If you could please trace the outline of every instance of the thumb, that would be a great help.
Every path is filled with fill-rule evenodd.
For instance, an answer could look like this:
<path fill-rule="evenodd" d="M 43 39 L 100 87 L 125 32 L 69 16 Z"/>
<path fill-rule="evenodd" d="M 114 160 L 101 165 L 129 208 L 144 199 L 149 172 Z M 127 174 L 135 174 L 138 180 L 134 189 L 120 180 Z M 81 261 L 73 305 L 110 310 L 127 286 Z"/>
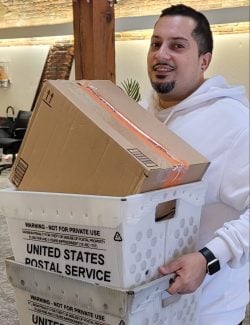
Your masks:
<path fill-rule="evenodd" d="M 167 290 L 168 293 L 172 295 L 173 294 L 174 294 L 178 293 L 179 289 L 180 291 L 181 285 L 180 277 L 176 276 L 175 278 L 170 284 L 169 288 Z"/>

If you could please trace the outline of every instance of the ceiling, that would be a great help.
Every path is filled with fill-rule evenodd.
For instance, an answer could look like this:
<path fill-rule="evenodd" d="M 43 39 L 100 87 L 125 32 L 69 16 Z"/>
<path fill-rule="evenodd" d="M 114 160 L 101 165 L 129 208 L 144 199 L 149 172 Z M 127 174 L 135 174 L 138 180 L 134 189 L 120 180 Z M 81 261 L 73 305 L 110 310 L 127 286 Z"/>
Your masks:
<path fill-rule="evenodd" d="M 23 1 L 15 0 L 0 0 L 0 27 L 5 28 L 21 26 L 26 26 L 61 23 L 64 23 L 72 21 L 72 0 L 60 0 L 44 1 L 40 0 L 36 1 L 28 0 Z"/>
<path fill-rule="evenodd" d="M 61 24 L 72 22 L 73 17 L 72 6 L 72 0 L 0 0 L 0 28 L 6 28 L 30 26 Z M 129 16 L 133 16 L 133 12 L 138 12 L 138 9 L 133 11 L 133 0 L 105 0 L 115 4 L 115 13 L 116 17 L 124 16 L 128 16 L 128 12 L 129 11 Z M 89 2 L 94 1 L 105 1 L 103 0 L 77 0 L 80 1 L 85 1 Z M 162 1 L 155 0 L 151 0 L 151 5 L 154 1 L 159 4 Z M 124 10 L 128 3 L 129 10 Z M 155 8 L 153 3 L 151 9 Z M 141 1 L 137 0 L 137 3 Z M 145 4 L 147 1 L 143 1 Z M 124 14 L 121 14 L 122 10 Z M 159 13 L 160 11 L 155 12 Z"/>
<path fill-rule="evenodd" d="M 73 18 L 72 5 L 72 0 L 0 0 L 0 39 L 3 39 L 16 37 L 64 35 L 72 35 L 72 22 Z M 164 6 L 178 3 L 181 1 L 165 0 L 118 0 L 115 5 L 116 31 L 122 31 L 131 30 L 152 28 L 153 24 Z M 206 5 L 208 8 L 208 2 L 200 2 L 200 0 L 190 1 L 186 0 L 185 3 L 191 5 L 195 8 L 204 12 L 208 18 L 211 24 L 219 24 L 235 22 L 249 21 L 249 7 L 245 7 L 248 1 L 240 1 L 239 7 L 232 7 L 232 1 L 222 0 L 214 1 L 215 7 L 210 10 L 206 10 Z M 80 1 L 105 1 L 103 0 L 77 0 Z"/>

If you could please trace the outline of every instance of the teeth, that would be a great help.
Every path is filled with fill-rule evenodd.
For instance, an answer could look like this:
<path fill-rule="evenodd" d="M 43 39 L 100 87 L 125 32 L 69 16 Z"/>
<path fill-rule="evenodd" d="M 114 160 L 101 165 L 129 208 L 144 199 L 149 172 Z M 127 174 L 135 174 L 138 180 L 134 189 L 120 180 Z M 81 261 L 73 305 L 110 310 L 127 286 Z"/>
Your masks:
<path fill-rule="evenodd" d="M 166 72 L 171 71 L 174 69 L 166 68 L 158 68 L 155 70 L 160 71 L 168 71 Z"/>
<path fill-rule="evenodd" d="M 156 71 L 163 72 L 170 72 L 174 70 L 174 68 L 167 66 L 169 67 L 165 66 L 157 66 L 153 69 Z"/>

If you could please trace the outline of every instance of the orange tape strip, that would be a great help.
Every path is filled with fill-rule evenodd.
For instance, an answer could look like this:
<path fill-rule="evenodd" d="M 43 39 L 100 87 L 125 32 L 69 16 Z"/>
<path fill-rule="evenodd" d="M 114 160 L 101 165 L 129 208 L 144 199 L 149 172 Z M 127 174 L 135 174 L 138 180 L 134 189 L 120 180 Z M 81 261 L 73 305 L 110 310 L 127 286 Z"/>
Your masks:
<path fill-rule="evenodd" d="M 142 141 L 148 145 L 154 150 L 168 161 L 173 167 L 171 173 L 164 182 L 163 188 L 179 184 L 180 179 L 181 179 L 188 169 L 189 165 L 186 161 L 179 159 L 170 152 L 170 151 L 148 135 L 142 130 L 139 128 L 116 109 L 106 100 L 98 94 L 97 89 L 90 85 L 86 82 L 85 84 L 79 84 L 83 90 L 87 93 L 97 102 L 112 115 L 114 119 L 115 119 L 121 124 L 127 128 L 138 137 Z"/>

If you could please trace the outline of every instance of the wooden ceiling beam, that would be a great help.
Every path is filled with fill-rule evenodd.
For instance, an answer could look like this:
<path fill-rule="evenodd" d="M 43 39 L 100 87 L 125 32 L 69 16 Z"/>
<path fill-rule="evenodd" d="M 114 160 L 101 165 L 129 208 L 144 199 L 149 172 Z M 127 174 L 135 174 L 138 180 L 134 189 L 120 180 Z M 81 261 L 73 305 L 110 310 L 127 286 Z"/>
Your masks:
<path fill-rule="evenodd" d="M 75 75 L 77 80 L 85 79 L 90 80 L 110 80 L 115 82 L 115 27 L 114 6 L 111 6 L 108 0 L 73 0 L 73 18 L 74 40 L 75 62 Z"/>

